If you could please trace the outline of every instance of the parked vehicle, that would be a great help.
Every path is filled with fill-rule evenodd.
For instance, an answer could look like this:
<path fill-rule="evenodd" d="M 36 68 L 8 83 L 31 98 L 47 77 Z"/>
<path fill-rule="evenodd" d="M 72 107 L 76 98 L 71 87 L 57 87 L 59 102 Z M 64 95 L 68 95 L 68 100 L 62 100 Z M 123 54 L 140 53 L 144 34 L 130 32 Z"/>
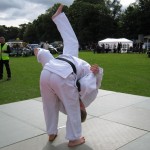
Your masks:
<path fill-rule="evenodd" d="M 63 45 L 62 41 L 56 41 L 50 44 L 56 49 L 59 54 L 61 54 L 63 51 Z"/>
<path fill-rule="evenodd" d="M 59 52 L 57 50 L 53 45 L 49 45 L 49 50 L 51 54 L 55 54 Z"/>
<path fill-rule="evenodd" d="M 22 56 L 22 51 L 23 47 L 27 44 L 25 42 L 19 41 L 10 41 L 12 42 L 8 42 L 6 43 L 10 46 L 11 50 L 11 53 L 8 55 L 11 56 L 15 57 Z"/>
<path fill-rule="evenodd" d="M 18 57 L 18 56 L 22 56 L 22 48 L 11 48 L 11 53 L 9 53 L 9 56 Z"/>
<path fill-rule="evenodd" d="M 38 44 L 28 44 L 27 47 L 28 48 L 31 50 L 32 55 L 34 55 L 34 48 L 39 48 L 41 46 Z"/>
<path fill-rule="evenodd" d="M 22 50 L 22 56 L 25 57 L 33 55 L 32 54 L 32 53 L 31 49 L 30 49 L 26 47 L 25 46 Z"/>
<path fill-rule="evenodd" d="M 25 46 L 27 44 L 25 42 L 19 41 L 10 41 L 12 42 L 7 42 L 7 43 L 10 47 L 21 48 Z"/>
<path fill-rule="evenodd" d="M 63 45 L 61 44 L 56 47 L 56 48 L 59 54 L 62 54 L 63 50 Z"/>

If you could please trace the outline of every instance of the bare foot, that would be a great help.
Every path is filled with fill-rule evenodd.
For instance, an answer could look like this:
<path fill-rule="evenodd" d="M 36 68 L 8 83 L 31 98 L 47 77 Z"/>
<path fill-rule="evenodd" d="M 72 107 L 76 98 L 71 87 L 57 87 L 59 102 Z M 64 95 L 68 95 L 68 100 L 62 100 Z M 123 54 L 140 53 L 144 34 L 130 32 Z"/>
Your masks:
<path fill-rule="evenodd" d="M 62 3 L 58 8 L 56 12 L 52 17 L 52 19 L 53 19 L 61 13 L 63 8 L 63 7 Z"/>
<path fill-rule="evenodd" d="M 50 142 L 54 141 L 57 136 L 58 135 L 53 134 L 51 135 L 49 135 L 49 140 Z"/>
<path fill-rule="evenodd" d="M 85 139 L 86 138 L 82 137 L 81 138 L 77 140 L 69 141 L 68 146 L 68 147 L 72 147 L 83 144 L 84 142 L 85 144 Z"/>

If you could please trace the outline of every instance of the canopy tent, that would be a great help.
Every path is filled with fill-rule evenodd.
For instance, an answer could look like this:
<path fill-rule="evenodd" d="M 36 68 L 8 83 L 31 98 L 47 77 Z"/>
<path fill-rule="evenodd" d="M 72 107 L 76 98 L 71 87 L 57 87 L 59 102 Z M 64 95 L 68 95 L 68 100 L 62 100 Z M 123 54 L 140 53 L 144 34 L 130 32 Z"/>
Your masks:
<path fill-rule="evenodd" d="M 117 38 L 119 39 L 113 38 L 106 38 L 106 39 L 99 41 L 98 40 L 98 45 L 101 46 L 102 46 L 102 44 L 106 45 L 104 46 L 109 45 L 109 47 L 112 51 L 115 44 L 116 48 L 117 47 L 119 42 L 120 43 L 122 44 L 121 52 L 127 52 L 127 50 L 131 47 L 133 47 L 133 41 L 129 40 L 125 38 Z"/>
<path fill-rule="evenodd" d="M 99 44 L 105 43 L 103 44 L 107 43 L 108 44 L 111 43 L 115 43 L 113 44 L 121 42 L 122 43 L 133 44 L 133 42 L 132 41 L 125 38 L 121 38 L 117 39 L 113 38 L 106 38 L 106 39 L 99 41 Z"/>

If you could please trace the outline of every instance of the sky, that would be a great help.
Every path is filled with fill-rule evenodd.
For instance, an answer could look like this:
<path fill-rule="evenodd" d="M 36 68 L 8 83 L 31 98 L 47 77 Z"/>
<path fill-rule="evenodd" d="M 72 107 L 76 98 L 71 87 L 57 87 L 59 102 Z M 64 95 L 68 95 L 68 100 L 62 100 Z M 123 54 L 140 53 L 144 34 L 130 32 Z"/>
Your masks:
<path fill-rule="evenodd" d="M 33 20 L 38 18 L 38 16 L 45 13 L 47 9 L 51 7 L 56 3 L 61 3 L 68 6 L 72 4 L 74 0 L 0 0 L 0 25 L 4 25 L 8 27 L 12 26 L 17 27 L 21 24 L 32 22 Z M 123 8 L 126 8 L 130 4 L 136 1 L 137 0 L 120 0 L 121 5 L 122 3 Z"/>

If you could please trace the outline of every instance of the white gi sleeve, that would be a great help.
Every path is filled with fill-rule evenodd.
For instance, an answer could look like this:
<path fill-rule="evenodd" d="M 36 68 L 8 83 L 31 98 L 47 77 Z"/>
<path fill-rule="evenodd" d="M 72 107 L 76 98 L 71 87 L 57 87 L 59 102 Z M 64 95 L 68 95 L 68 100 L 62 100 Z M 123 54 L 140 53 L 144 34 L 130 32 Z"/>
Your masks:
<path fill-rule="evenodd" d="M 94 75 L 90 69 L 90 65 L 87 63 L 83 61 L 82 62 L 82 67 L 80 68 L 84 69 L 82 71 L 82 76 L 79 80 L 80 86 L 80 93 L 79 91 L 80 98 L 83 103 L 85 106 L 86 107 L 87 107 L 95 100 L 98 93 L 98 89 L 100 88 L 102 80 L 103 74 L 103 69 L 101 68 L 99 68 L 99 73 L 96 75 Z"/>
<path fill-rule="evenodd" d="M 64 47 L 63 49 L 63 53 L 64 55 L 69 54 L 72 56 L 78 57 L 78 52 L 79 46 L 78 41 L 76 36 L 68 19 L 64 13 L 62 13 L 60 14 L 53 19 L 53 20 L 57 27 L 59 32 L 60 32 L 61 36 L 63 40 Z"/>

